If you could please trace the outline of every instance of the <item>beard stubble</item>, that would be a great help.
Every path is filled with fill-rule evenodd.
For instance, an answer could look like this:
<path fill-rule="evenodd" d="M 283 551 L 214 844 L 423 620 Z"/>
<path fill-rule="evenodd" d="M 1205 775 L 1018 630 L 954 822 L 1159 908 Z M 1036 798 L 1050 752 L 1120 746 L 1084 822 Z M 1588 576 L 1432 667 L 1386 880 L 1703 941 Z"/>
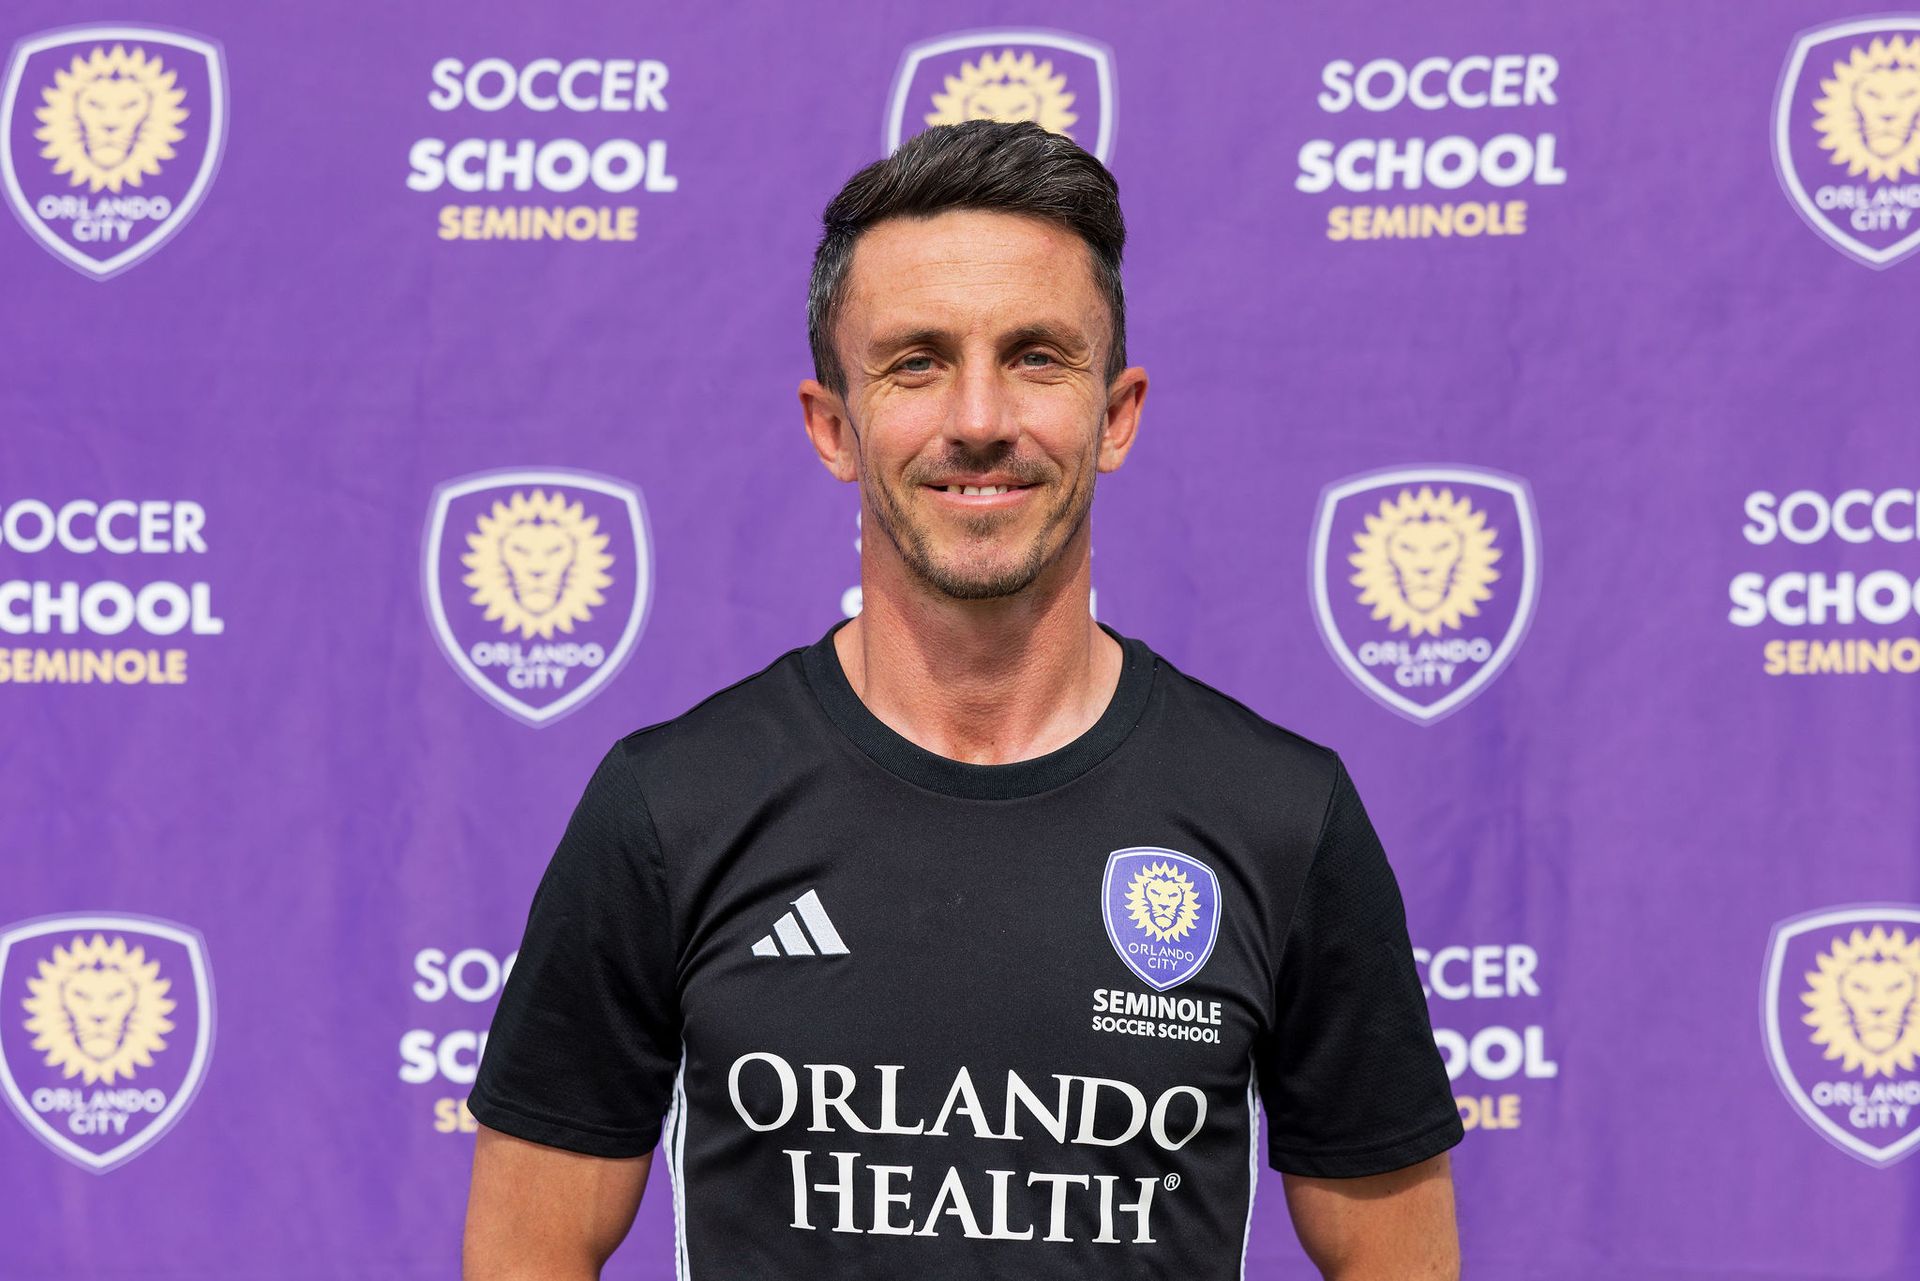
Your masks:
<path fill-rule="evenodd" d="M 1090 516 L 1094 471 L 1091 452 L 1013 564 L 983 569 L 957 564 L 936 554 L 933 536 L 924 523 L 916 520 L 901 494 L 863 465 L 861 482 L 869 511 L 912 575 L 934 591 L 954 600 L 986 600 L 1013 596 L 1034 584 L 1060 550 L 1070 545 Z M 936 462 L 910 464 L 903 476 L 902 488 L 910 494 L 942 475 L 998 471 L 1022 485 L 1039 485 L 1058 480 L 1061 473 L 1045 461 L 1013 458 L 1014 443 L 1003 441 L 980 451 L 957 444 Z M 967 541 L 986 539 L 1011 522 L 1000 512 L 963 517 L 959 523 Z M 1052 534 L 1064 525 L 1067 531 L 1056 547 L 1049 548 Z"/>

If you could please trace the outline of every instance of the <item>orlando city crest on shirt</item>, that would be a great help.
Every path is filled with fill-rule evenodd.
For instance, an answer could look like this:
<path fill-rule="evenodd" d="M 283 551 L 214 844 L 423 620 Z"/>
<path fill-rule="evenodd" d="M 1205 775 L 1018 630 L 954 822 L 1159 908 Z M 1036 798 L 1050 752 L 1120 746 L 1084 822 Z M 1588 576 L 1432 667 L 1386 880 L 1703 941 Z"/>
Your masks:
<path fill-rule="evenodd" d="M 0 169 L 10 206 L 24 227 L 62 262 L 98 280 L 113 277 L 151 254 L 175 234 L 200 207 L 218 167 L 227 129 L 226 82 L 222 48 L 207 38 L 154 27 L 115 24 L 54 30 L 25 38 L 14 47 L 0 95 Z"/>
<path fill-rule="evenodd" d="M 600 692 L 631 655 L 642 629 L 651 588 L 651 551 L 640 493 L 634 486 L 603 476 L 563 469 L 508 469 L 463 477 L 438 486 L 427 522 L 423 562 L 423 587 L 431 628 L 450 662 L 473 689 L 506 713 L 536 727 L 551 724 Z"/>
<path fill-rule="evenodd" d="M 1920 1149 L 1920 906 L 1881 904 L 1822 909 L 1781 922 L 1772 931 L 1763 976 L 1761 1021 L 1770 1064 L 1786 1098 L 1817 1132 L 1854 1157 L 1877 1167 L 1889 1166 Z"/>
<path fill-rule="evenodd" d="M 1791 47 L 1776 93 L 1773 118 L 1773 153 L 1782 186 L 1804 221 L 1833 246 L 1876 270 L 1893 265 L 1920 249 L 1920 13 L 1844 20 L 1802 32 Z"/>
<path fill-rule="evenodd" d="M 1219 882 L 1210 866 L 1192 856 L 1157 847 L 1133 847 L 1113 852 L 1109 857 L 1101 890 L 1102 914 L 1110 941 L 1127 968 L 1156 991 L 1165 991 L 1194 977 L 1205 965 L 1217 940 L 1221 914 Z"/>
<path fill-rule="evenodd" d="M 1072 139 L 1105 163 L 1111 158 L 1116 120 L 1114 61 L 1108 46 L 1084 36 L 1035 29 L 1001 29 L 955 33 L 918 42 L 906 49 L 889 98 L 885 144 L 889 152 L 928 127 L 980 119 L 1008 122 L 1031 121 Z"/>
<path fill-rule="evenodd" d="M 1320 500 L 1313 539 L 1310 579 L 1315 616 L 1330 652 L 1366 694 L 1411 720 L 1428 724 L 1452 713 L 1481 692 L 1510 661 L 1531 621 L 1539 581 L 1539 541 L 1530 491 L 1523 480 L 1484 469 L 1456 465 L 1400 468 L 1353 477 L 1328 487 Z"/>
<path fill-rule="evenodd" d="M 213 1041 L 213 998 L 204 945 L 199 934 L 184 925 L 136 916 L 92 913 L 30 920 L 0 931 L 0 1084 L 13 1111 L 50 1149 L 96 1174 L 114 1169 L 158 1140 L 184 1113 L 204 1077 Z"/>

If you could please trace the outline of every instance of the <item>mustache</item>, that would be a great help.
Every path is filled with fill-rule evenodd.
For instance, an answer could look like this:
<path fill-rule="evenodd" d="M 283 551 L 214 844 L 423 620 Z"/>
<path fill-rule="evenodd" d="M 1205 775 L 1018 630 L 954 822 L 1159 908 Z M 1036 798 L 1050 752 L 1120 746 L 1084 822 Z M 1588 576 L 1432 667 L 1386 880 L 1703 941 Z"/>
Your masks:
<path fill-rule="evenodd" d="M 937 458 L 917 460 L 905 470 L 904 480 L 913 485 L 932 484 L 954 474 L 998 473 L 1012 478 L 1013 482 L 1022 485 L 1038 484 L 1056 478 L 1056 470 L 1047 460 L 1015 456 L 1013 442 L 1001 441 L 980 450 L 956 443 Z"/>

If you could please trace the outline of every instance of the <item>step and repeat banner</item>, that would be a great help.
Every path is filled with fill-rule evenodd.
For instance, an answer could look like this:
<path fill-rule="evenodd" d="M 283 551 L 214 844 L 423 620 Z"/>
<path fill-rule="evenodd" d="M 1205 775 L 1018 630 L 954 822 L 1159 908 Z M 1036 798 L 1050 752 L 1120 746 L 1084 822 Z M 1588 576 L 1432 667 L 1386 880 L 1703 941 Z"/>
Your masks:
<path fill-rule="evenodd" d="M 676 714 L 859 609 L 857 497 L 815 465 L 800 429 L 806 275 L 822 206 L 850 173 L 931 122 L 1031 118 L 1101 155 L 1123 187 L 1132 354 L 1154 378 L 1140 445 L 1096 506 L 1097 616 L 1346 759 L 1400 873 L 1434 1026 L 1469 1135 L 1454 1157 L 1469 1270 L 1479 1278 L 1898 1278 L 1920 1272 L 1920 522 L 1915 382 L 1920 369 L 1920 16 L 1817 3 L 1102 6 L 1089 4 L 311 7 L 19 1 L 4 12 L 0 249 L 0 863 L 0 1277 L 453 1277 L 475 1123 L 463 1106 L 536 881 L 594 764 L 617 736 Z M 610 1276 L 672 1276 L 670 1192 L 662 1171 Z M 1307 1278 L 1274 1175 L 1262 1176 L 1248 1274 Z"/>

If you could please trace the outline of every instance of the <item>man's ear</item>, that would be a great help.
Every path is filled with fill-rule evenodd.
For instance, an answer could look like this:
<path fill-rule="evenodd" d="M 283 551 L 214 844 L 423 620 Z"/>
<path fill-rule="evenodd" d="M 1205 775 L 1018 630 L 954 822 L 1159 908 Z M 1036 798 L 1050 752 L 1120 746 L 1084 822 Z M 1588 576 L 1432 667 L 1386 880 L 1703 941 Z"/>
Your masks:
<path fill-rule="evenodd" d="M 1099 448 L 1096 462 L 1099 472 L 1113 472 L 1121 466 L 1134 443 L 1148 387 L 1146 371 L 1140 367 L 1129 367 L 1121 372 L 1109 385 Z"/>
<path fill-rule="evenodd" d="M 798 393 L 802 407 L 805 431 L 823 465 L 839 480 L 850 483 L 858 478 L 858 438 L 846 410 L 843 398 L 816 380 L 808 379 L 799 384 Z"/>

